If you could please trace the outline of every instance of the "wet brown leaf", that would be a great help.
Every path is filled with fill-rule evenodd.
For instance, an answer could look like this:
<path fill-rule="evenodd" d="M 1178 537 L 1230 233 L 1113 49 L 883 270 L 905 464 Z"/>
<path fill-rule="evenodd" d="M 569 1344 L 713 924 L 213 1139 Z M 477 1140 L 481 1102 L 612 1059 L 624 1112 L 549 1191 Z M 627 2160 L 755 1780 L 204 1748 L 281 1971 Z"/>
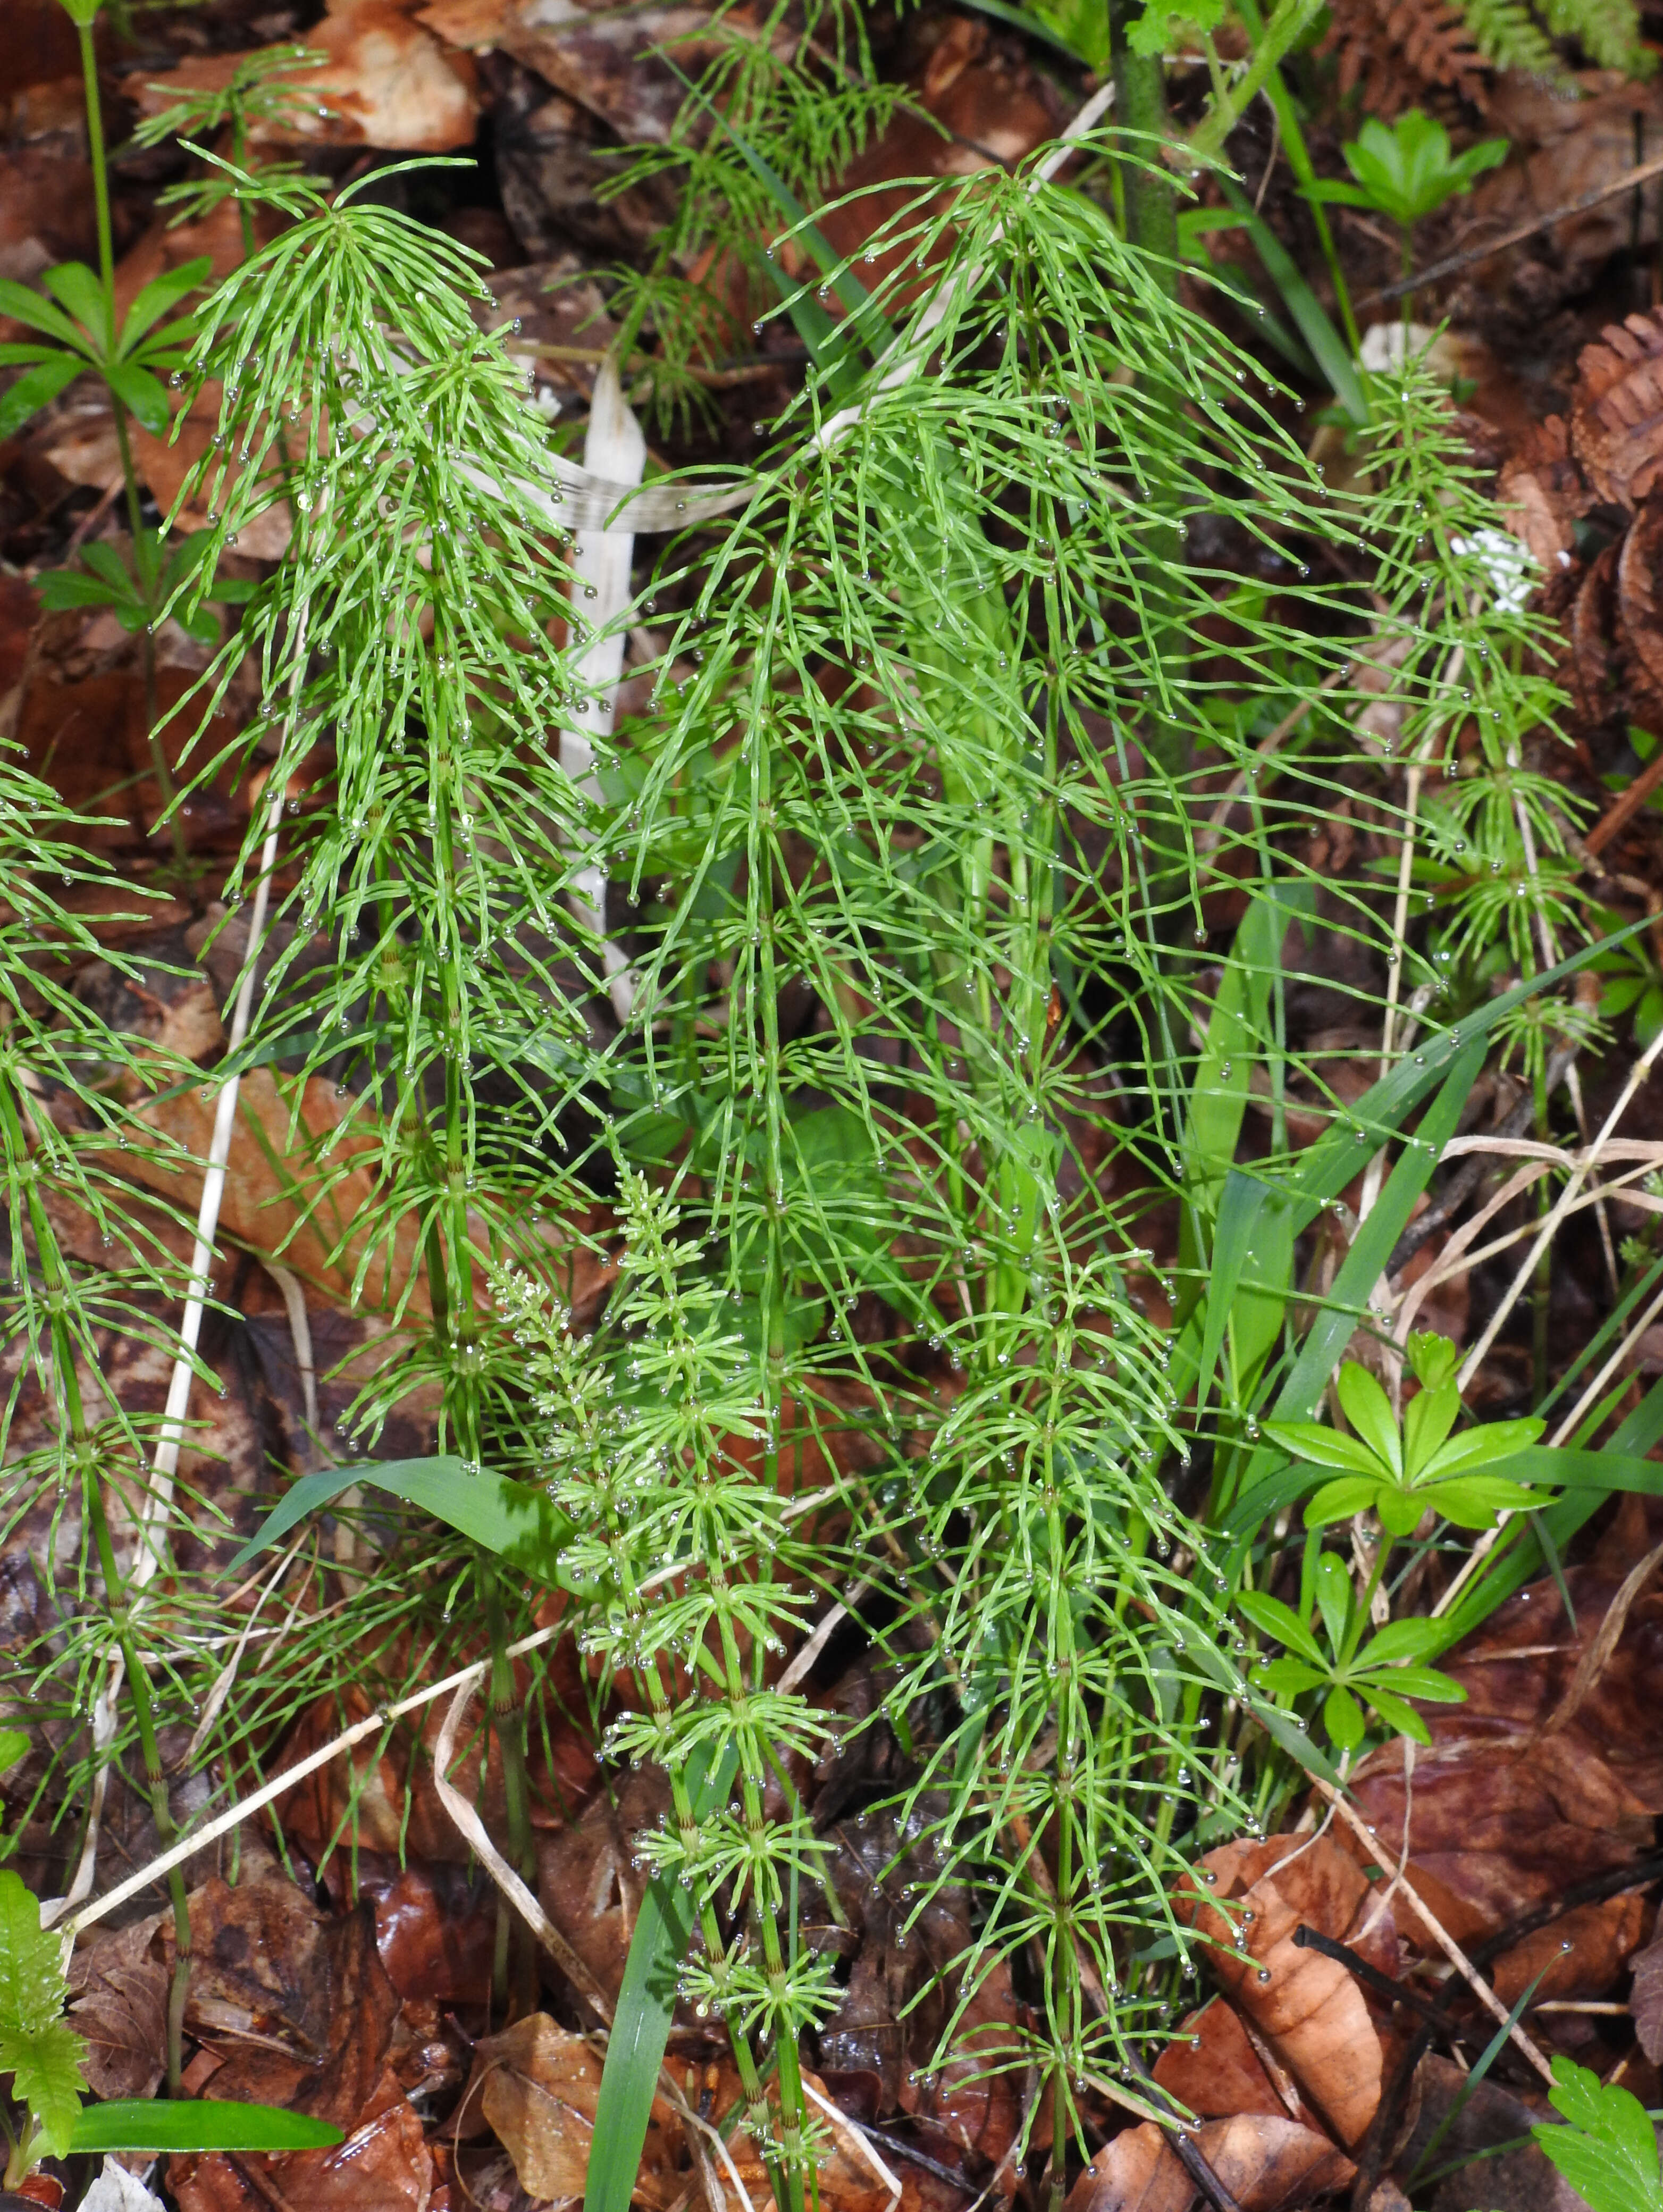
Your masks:
<path fill-rule="evenodd" d="M 1663 1600 L 1654 1583 L 1634 1597 L 1610 1656 L 1579 1691 L 1575 1712 L 1551 1731 L 1634 1563 L 1635 1551 L 1624 1545 L 1619 1557 L 1599 1557 L 1567 1572 L 1577 1628 L 1566 1622 L 1557 1586 L 1551 1578 L 1517 1593 L 1478 1632 L 1439 1663 L 1467 1690 L 1466 1704 L 1427 1711 L 1432 1746 L 1416 1750 L 1406 1790 L 1401 1741 L 1369 1754 L 1353 1778 L 1357 1807 L 1377 1831 L 1381 1857 L 1395 1865 L 1404 1845 L 1405 1798 L 1411 1800 L 1409 1877 L 1458 1941 L 1482 1940 L 1578 1881 L 1620 1868 L 1653 1844 L 1654 1816 L 1663 1808 Z M 1402 1931 L 1425 1948 L 1431 1940 L 1405 1902 L 1399 1910 Z"/>
<path fill-rule="evenodd" d="M 1639 1894 L 1632 1893 L 1575 1908 L 1501 1954 L 1488 1976 L 1501 2002 L 1510 2008 L 1540 1976 L 1533 2002 L 1551 1998 L 1602 1999 L 1615 1985 L 1646 1932 L 1651 1911 Z"/>
<path fill-rule="evenodd" d="M 1227 2000 L 1219 1996 L 1183 2022 L 1183 2034 L 1193 2040 L 1177 2039 L 1162 2049 L 1152 2070 L 1156 2082 L 1191 2112 L 1204 2118 L 1248 2114 L 1296 2118 L 1253 2045 L 1237 2012 Z"/>
<path fill-rule="evenodd" d="M 1223 1946 L 1211 1954 L 1211 1970 L 1227 1995 L 1251 2021 L 1312 2105 L 1345 2143 L 1359 2141 L 1379 2101 L 1383 2071 L 1381 2042 L 1355 1978 L 1341 1963 L 1292 1942 L 1301 1923 L 1341 1941 L 1353 1941 L 1353 1926 L 1368 1922 L 1377 1908 L 1368 1880 L 1357 1864 L 1332 1838 L 1278 1836 L 1257 1843 L 1236 1843 L 1209 1853 L 1200 1863 L 1204 1888 L 1180 1892 L 1180 1908 L 1200 1932 Z M 1236 1900 L 1253 1918 L 1228 1917 L 1217 1908 L 1227 1900 Z M 1375 1929 L 1376 1940 L 1391 1924 L 1388 1912 Z"/>
<path fill-rule="evenodd" d="M 213 2097 L 278 2103 L 325 2119 L 347 2131 L 338 2148 L 264 2160 L 218 2154 L 170 2159 L 167 2179 L 182 2212 L 267 2212 L 272 2200 L 314 2212 L 427 2212 L 434 2190 L 434 2167 L 419 2118 L 387 2063 L 399 2002 L 377 1954 L 372 1917 L 367 1906 L 342 1919 L 326 1921 L 291 1884 L 267 1881 L 232 1890 L 215 1881 L 194 1893 L 191 1919 L 197 1948 L 191 1998 L 196 2032 L 231 2054 L 208 2082 Z"/>
<path fill-rule="evenodd" d="M 1244 2115 L 1208 2123 L 1192 2139 L 1219 2180 L 1245 2212 L 1287 2212 L 1346 2185 L 1356 2171 L 1351 2163 L 1326 2136 L 1284 2116 Z M 1152 2122 L 1125 2130 L 1098 2153 L 1070 2193 L 1065 2212 L 1187 2212 L 1202 2199 L 1178 2158 Z"/>
<path fill-rule="evenodd" d="M 471 144 L 480 111 L 475 70 L 470 57 L 444 46 L 415 20 L 416 0 L 331 0 L 325 16 L 304 33 L 305 45 L 328 56 L 325 66 L 294 73 L 305 100 L 298 112 L 263 121 L 250 133 L 269 145 L 363 145 L 407 151 L 444 152 Z M 167 75 L 146 81 L 137 94 L 142 112 L 156 113 L 186 90 L 222 89 L 246 54 L 228 53 L 191 58 Z"/>
<path fill-rule="evenodd" d="M 88 2086 L 100 2099 L 147 2099 L 155 2095 L 163 2074 L 167 2040 L 167 2009 L 170 1978 L 167 1966 L 152 1954 L 161 1914 L 135 1923 L 76 1952 L 70 1964 L 70 1984 L 74 1995 L 68 2017 L 86 2044 L 85 2069 Z"/>
<path fill-rule="evenodd" d="M 538 2012 L 476 2045 L 474 2072 L 464 2100 L 465 2110 L 476 2096 L 485 2118 L 507 2151 L 528 2195 L 542 2200 L 573 2199 L 585 2191 L 603 2063 L 586 2040 L 560 2027 L 548 2014 Z M 670 2106 L 659 2097 L 654 2100 L 634 2195 L 637 2202 L 660 2212 L 679 2195 L 683 2130 Z"/>

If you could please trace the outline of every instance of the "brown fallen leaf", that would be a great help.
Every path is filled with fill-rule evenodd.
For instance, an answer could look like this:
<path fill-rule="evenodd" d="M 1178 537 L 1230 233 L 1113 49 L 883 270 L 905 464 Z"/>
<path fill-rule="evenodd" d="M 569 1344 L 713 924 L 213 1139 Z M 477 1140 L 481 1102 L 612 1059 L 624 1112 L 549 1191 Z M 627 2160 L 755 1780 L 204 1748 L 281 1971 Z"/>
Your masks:
<path fill-rule="evenodd" d="M 70 808 L 95 818 L 76 829 L 77 840 L 93 851 L 112 853 L 163 849 L 154 830 L 162 803 L 154 772 L 143 682 L 136 666 L 65 682 L 47 671 L 37 670 L 23 689 L 15 732 L 33 771 L 52 785 Z M 233 849 L 241 838 L 246 812 L 228 775 L 191 798 L 180 825 L 194 850 Z M 186 698 L 196 681 L 194 670 L 165 665 L 156 670 L 156 696 L 162 716 L 157 742 L 175 769 L 201 719 Z M 237 728 L 234 718 L 224 714 L 215 716 L 202 741 L 210 754 L 230 744 Z"/>
<path fill-rule="evenodd" d="M 1534 2002 L 1550 1999 L 1599 1999 L 1614 1987 L 1644 1936 L 1652 1913 L 1641 1894 L 1632 1893 L 1573 1909 L 1504 1952 L 1487 1971 L 1497 1996 L 1510 2008 L 1534 1983 Z"/>
<path fill-rule="evenodd" d="M 1360 2141 L 1380 2100 L 1383 2067 L 1381 2041 L 1356 1979 L 1345 1966 L 1292 1941 L 1301 1923 L 1341 1941 L 1356 1942 L 1354 1928 L 1374 1918 L 1369 1955 L 1396 1959 L 1390 1911 L 1381 1914 L 1368 1879 L 1354 1859 L 1331 1837 L 1280 1836 L 1229 1844 L 1205 1855 L 1197 1872 L 1197 1887 L 1180 1891 L 1179 1910 L 1218 1946 L 1209 1960 L 1215 1977 L 1344 2143 Z M 1242 1909 L 1229 1917 L 1218 1909 L 1228 1900 Z"/>
<path fill-rule="evenodd" d="M 73 1996 L 68 2019 L 85 2044 L 84 2068 L 88 2087 L 100 2099 L 147 2099 L 155 2095 L 164 2070 L 170 1971 L 152 1951 L 163 1916 L 156 1913 L 100 1939 L 72 1957 L 69 1978 Z"/>
<path fill-rule="evenodd" d="M 1648 2059 L 1656 2065 L 1663 2057 L 1663 1930 L 1631 1959 L 1633 1978 L 1629 2003 L 1640 2046 Z"/>
<path fill-rule="evenodd" d="M 19 151 L 0 153 L 0 277 L 28 283 L 48 268 L 65 259 L 89 258 L 95 244 L 90 170 L 85 161 L 45 158 L 41 150 L 27 147 Z"/>
<path fill-rule="evenodd" d="M 483 2115 L 510 2155 L 522 2185 L 531 2197 L 547 2201 L 569 2200 L 584 2194 L 602 2074 L 602 2062 L 585 2039 L 563 2030 L 546 2014 L 537 2012 L 476 2045 L 473 2073 L 464 2098 L 464 2115 L 476 2098 Z M 634 2192 L 634 2200 L 657 2212 L 671 2203 L 681 2191 L 682 2127 L 662 2097 L 654 2100 Z"/>
<path fill-rule="evenodd" d="M 1347 2185 L 1356 2169 L 1326 2136 L 1284 2116 L 1243 2115 L 1208 2123 L 1191 2137 L 1207 2164 L 1244 2212 L 1288 2212 Z M 1179 2159 L 1153 2123 L 1145 2122 L 1117 2136 L 1095 2156 L 1067 2197 L 1065 2212 L 1187 2212 L 1201 2197 Z"/>
<path fill-rule="evenodd" d="M 1253 2113 L 1281 2118 L 1305 2117 L 1302 2100 L 1295 2111 L 1272 2078 L 1235 2008 L 1223 1997 L 1217 1997 L 1183 2022 L 1180 2037 L 1164 2047 L 1151 2070 L 1158 2085 L 1191 2112 L 1205 2118 Z M 1297 2088 L 1290 2084 L 1292 2098 L 1298 2100 Z"/>
<path fill-rule="evenodd" d="M 442 1700 L 428 1710 L 420 1732 L 401 1727 L 379 1753 L 374 1741 L 362 1743 L 308 1775 L 278 1802 L 284 1829 L 317 1858 L 335 1838 L 345 1838 L 395 1861 L 402 1856 L 445 1864 L 467 1862 L 470 1850 L 440 1801 L 432 1780 L 432 1753 L 446 1710 Z M 585 1670 L 569 1639 L 552 1646 L 542 1681 L 543 1708 L 531 1715 L 529 1773 L 533 1827 L 560 1826 L 592 1790 L 598 1762 L 593 1743 L 571 1717 L 584 1711 L 587 1693 Z M 302 1716 L 285 1741 L 281 1763 L 294 1764 L 372 1709 L 363 1686 L 354 1683 L 337 1698 L 320 1701 Z M 493 1730 L 483 1776 L 477 1750 L 460 1760 L 452 1781 L 477 1806 L 490 1832 L 505 1833 L 507 1803 L 499 1738 Z M 562 1598 L 556 1592 L 538 1609 L 539 1626 L 556 1620 Z M 403 1653 L 389 1659 L 389 1672 L 404 1663 Z M 458 1663 L 477 1652 L 456 1652 Z"/>
<path fill-rule="evenodd" d="M 324 67 L 296 70 L 291 80 L 305 97 L 298 108 L 264 118 L 251 129 L 251 137 L 267 145 L 361 145 L 414 152 L 445 152 L 472 144 L 481 110 L 472 58 L 444 45 L 414 19 L 417 0 L 330 0 L 325 16 L 304 33 L 306 46 L 328 58 Z M 170 73 L 143 83 L 136 95 L 143 113 L 158 113 L 185 91 L 222 90 L 247 54 L 233 52 L 191 58 Z"/>
<path fill-rule="evenodd" d="M 404 1866 L 361 1849 L 355 1855 L 357 1894 L 369 1899 L 374 1915 L 378 1951 L 390 1979 L 409 2011 L 413 2000 L 470 2004 L 487 2002 L 489 1997 L 496 1925 L 495 1893 L 483 1876 L 457 1866 L 431 1862 Z M 346 1855 L 337 1854 L 330 1863 L 330 1875 L 346 1872 Z"/>
<path fill-rule="evenodd" d="M 181 2212 L 268 2212 L 272 2203 L 306 2207 L 306 2212 L 429 2212 L 436 2172 L 419 2118 L 387 2062 L 399 2002 L 377 1954 L 372 1917 L 367 1905 L 343 1918 L 326 1921 L 292 1884 L 267 1881 L 233 1889 L 211 1882 L 192 1895 L 192 1924 L 200 1951 L 192 1974 L 192 2001 L 203 2034 L 231 2054 L 208 2080 L 214 2098 L 277 2103 L 329 2121 L 347 2132 L 339 2148 L 253 2161 L 225 2153 L 173 2157 L 167 2178 Z M 217 2014 L 217 2027 L 201 2017 L 208 2009 Z"/>
<path fill-rule="evenodd" d="M 1657 1658 L 1663 1599 L 1654 1582 L 1630 1603 L 1614 1645 L 1569 1714 L 1565 1699 L 1636 1558 L 1649 1547 L 1642 1535 L 1566 1572 L 1577 1629 L 1566 1621 L 1557 1586 L 1551 1578 L 1520 1591 L 1439 1665 L 1467 1690 L 1466 1705 L 1428 1710 L 1431 1746 L 1417 1749 L 1406 1782 L 1400 1740 L 1369 1755 L 1353 1778 L 1356 1805 L 1377 1832 L 1381 1859 L 1395 1865 L 1404 1848 L 1405 1801 L 1410 1804 L 1408 1877 L 1458 1942 L 1482 1941 L 1576 1881 L 1617 1869 L 1654 1844 L 1654 1818 L 1663 1808 L 1663 1677 Z M 1405 1903 L 1399 1929 L 1424 1949 L 1431 1941 Z"/>

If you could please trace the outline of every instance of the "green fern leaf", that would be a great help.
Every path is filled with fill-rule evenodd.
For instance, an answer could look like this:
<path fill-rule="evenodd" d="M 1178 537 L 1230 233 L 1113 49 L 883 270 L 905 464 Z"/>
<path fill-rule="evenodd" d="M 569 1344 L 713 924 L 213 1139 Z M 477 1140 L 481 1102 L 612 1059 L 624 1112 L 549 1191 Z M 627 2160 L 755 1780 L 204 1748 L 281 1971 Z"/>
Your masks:
<path fill-rule="evenodd" d="M 1545 0 L 1544 11 L 1549 29 L 1557 37 L 1575 39 L 1597 66 L 1621 70 L 1632 77 L 1650 74 L 1654 58 L 1641 46 L 1638 10 L 1634 0 Z"/>
<path fill-rule="evenodd" d="M 1484 60 L 1495 69 L 1517 70 L 1557 80 L 1565 75 L 1563 65 L 1549 37 L 1522 0 L 1465 0 L 1461 13 Z"/>
<path fill-rule="evenodd" d="M 15 1873 L 0 1870 L 0 2074 L 11 2074 L 15 2097 L 27 2106 L 43 2149 L 55 2156 L 67 2155 L 84 2085 L 82 2040 L 62 2017 L 68 1991 L 58 1965 L 57 1942 L 40 1924 L 39 1903 Z"/>

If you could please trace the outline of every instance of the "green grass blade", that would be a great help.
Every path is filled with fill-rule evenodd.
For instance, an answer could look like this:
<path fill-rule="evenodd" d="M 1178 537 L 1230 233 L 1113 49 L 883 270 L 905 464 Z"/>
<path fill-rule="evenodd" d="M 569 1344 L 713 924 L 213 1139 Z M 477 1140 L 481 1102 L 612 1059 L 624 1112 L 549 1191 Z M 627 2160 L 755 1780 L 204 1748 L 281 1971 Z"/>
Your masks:
<path fill-rule="evenodd" d="M 367 1462 L 322 1470 L 294 1484 L 231 1562 L 228 1572 L 240 1573 L 255 1556 L 314 1511 L 320 1510 L 355 1485 L 370 1484 L 415 1504 L 515 1566 L 572 1587 L 559 1563 L 572 1528 L 538 1485 L 518 1482 L 487 1471 L 470 1472 L 458 1456 L 443 1455 L 390 1462 Z"/>
<path fill-rule="evenodd" d="M 269 2106 L 208 2098 L 200 2100 L 118 2100 L 84 2107 L 76 2119 L 69 2154 L 227 2151 L 276 2154 L 336 2147 L 346 2140 L 342 2130 L 310 2116 Z"/>
<path fill-rule="evenodd" d="M 661 1877 L 651 1882 L 643 1897 L 624 1971 L 598 2095 L 583 2212 L 628 2212 L 643 2152 L 650 2112 L 674 2013 L 677 1978 L 692 1937 L 696 1907 L 693 1891 Z M 688 1783 L 695 1816 L 702 1819 L 726 1798 L 737 1768 L 737 1752 L 727 1750 L 712 1771 L 704 1751 L 695 1751 L 688 1762 Z"/>

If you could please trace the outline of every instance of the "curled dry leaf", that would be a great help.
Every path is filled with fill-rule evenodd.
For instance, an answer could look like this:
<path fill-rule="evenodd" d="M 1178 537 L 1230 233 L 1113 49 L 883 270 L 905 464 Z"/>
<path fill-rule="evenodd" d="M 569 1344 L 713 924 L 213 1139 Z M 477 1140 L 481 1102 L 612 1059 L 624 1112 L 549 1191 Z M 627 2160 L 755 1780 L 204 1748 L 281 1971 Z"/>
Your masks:
<path fill-rule="evenodd" d="M 1284 2117 L 1245 2114 L 1206 2124 L 1193 2136 L 1195 2146 L 1243 2212 L 1288 2212 L 1346 2186 L 1356 2172 L 1352 2164 L 1326 2136 Z M 1187 2212 L 1202 2199 L 1181 2163 L 1155 2124 L 1146 2122 L 1124 2131 L 1097 2154 L 1069 2194 L 1065 2212 Z"/>
<path fill-rule="evenodd" d="M 1572 434 L 1578 459 L 1598 496 L 1634 510 L 1653 489 L 1663 468 L 1663 312 L 1630 315 L 1623 324 L 1606 325 L 1599 341 L 1584 348 L 1578 358 L 1578 380 L 1572 407 Z"/>
<path fill-rule="evenodd" d="M 1381 2041 L 1355 1978 L 1344 1965 L 1292 1941 L 1301 1923 L 1341 1941 L 1356 1942 L 1355 1930 L 1379 1913 L 1371 1934 L 1373 1955 L 1396 1960 L 1390 1912 L 1381 1913 L 1368 1879 L 1355 1860 L 1332 1838 L 1278 1837 L 1225 1845 L 1201 1861 L 1202 1887 L 1180 1892 L 1179 1909 L 1199 1933 L 1218 1944 L 1210 1961 L 1216 1978 L 1339 2139 L 1349 2145 L 1361 2139 L 1379 2101 L 1383 2069 Z M 1229 1901 L 1241 1909 L 1228 1916 L 1219 1908 Z"/>
<path fill-rule="evenodd" d="M 248 2161 L 228 2154 L 173 2157 L 167 2178 L 181 2212 L 268 2212 L 272 2203 L 306 2207 L 307 2212 L 428 2212 L 437 2177 L 421 2122 L 388 2062 L 399 2002 L 377 1954 L 373 1919 L 367 1906 L 339 1920 L 325 1921 L 292 1884 L 267 1881 L 231 1889 L 215 1881 L 192 1893 L 192 1925 L 197 1948 L 191 1997 L 202 2032 L 230 2055 L 209 2078 L 213 2097 L 280 2104 L 329 2121 L 347 2134 L 339 2148 L 263 2160 L 258 2182 Z"/>
<path fill-rule="evenodd" d="M 1577 1631 L 1566 1623 L 1557 1585 L 1550 1579 L 1520 1591 L 1439 1665 L 1467 1690 L 1465 1705 L 1426 1709 L 1432 1745 L 1417 1750 L 1406 1790 L 1400 1741 L 1369 1755 L 1354 1776 L 1355 1802 L 1377 1831 L 1381 1860 L 1395 1865 L 1404 1846 L 1405 1798 L 1409 1799 L 1409 1878 L 1458 1942 L 1481 1941 L 1581 1880 L 1618 1869 L 1654 1844 L 1655 1817 L 1663 1808 L 1663 1679 L 1658 1659 L 1663 1597 L 1654 1583 L 1632 1599 L 1620 1632 L 1595 1677 L 1585 1680 L 1575 1711 L 1549 1732 L 1621 1591 L 1638 1547 L 1625 1544 L 1567 1572 Z M 1399 1905 L 1401 1932 L 1425 1948 L 1431 1940 L 1405 1901 Z"/>
<path fill-rule="evenodd" d="M 1649 693 L 1653 715 L 1663 702 L 1663 506 L 1649 502 L 1638 513 L 1623 543 L 1617 567 L 1617 607 L 1618 635 L 1637 678 L 1636 690 L 1642 696 Z"/>
<path fill-rule="evenodd" d="M 535 2199 L 559 2201 L 581 2197 L 586 2185 L 602 2073 L 602 2062 L 586 2040 L 563 2029 L 549 2014 L 537 2012 L 476 2045 L 473 2069 L 458 2121 L 466 2133 L 476 2106 L 507 2151 L 524 2190 Z M 664 2212 L 680 2191 L 678 2172 L 683 2148 L 681 2127 L 666 2100 L 654 2100 L 634 2198 L 653 2212 Z"/>
<path fill-rule="evenodd" d="M 1593 497 L 1571 452 L 1569 427 L 1563 416 L 1556 415 L 1531 428 L 1503 464 L 1497 480 L 1497 502 L 1507 511 L 1510 527 L 1522 539 L 1545 577 L 1551 578 L 1569 565 L 1575 549 L 1574 524 L 1593 505 Z"/>
<path fill-rule="evenodd" d="M 415 0 L 331 0 L 325 17 L 303 34 L 307 46 L 327 57 L 324 67 L 295 70 L 293 81 L 304 97 L 297 109 L 263 120 L 251 134 L 270 145 L 361 145 L 412 152 L 445 152 L 468 146 L 475 138 L 480 110 L 475 68 L 469 55 L 447 47 L 415 21 Z M 192 58 L 174 70 L 143 84 L 137 95 L 143 113 L 157 113 L 185 92 L 223 88 L 246 53 L 228 53 Z"/>
<path fill-rule="evenodd" d="M 73 1956 L 68 1975 L 73 1996 L 69 2018 L 85 2044 L 84 2068 L 88 2087 L 100 2099 L 148 2099 L 155 2094 L 161 2079 L 167 2042 L 167 2008 L 170 1977 L 167 1966 L 152 1953 L 162 1916 L 157 1913 L 100 1938 Z"/>

